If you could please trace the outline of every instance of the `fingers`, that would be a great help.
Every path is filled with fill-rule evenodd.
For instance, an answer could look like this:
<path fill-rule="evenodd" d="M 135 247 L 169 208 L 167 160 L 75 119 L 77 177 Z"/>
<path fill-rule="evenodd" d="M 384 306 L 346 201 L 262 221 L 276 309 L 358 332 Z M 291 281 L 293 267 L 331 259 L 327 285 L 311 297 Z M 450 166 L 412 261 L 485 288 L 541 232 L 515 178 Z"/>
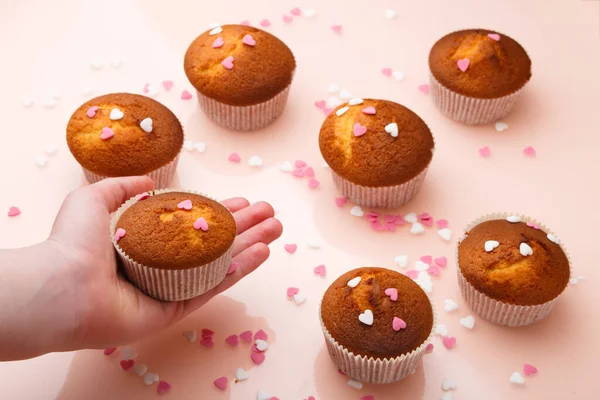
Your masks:
<path fill-rule="evenodd" d="M 131 177 L 113 178 L 105 179 L 82 189 L 88 191 L 102 202 L 109 213 L 116 211 L 121 204 L 137 194 L 147 191 L 152 190 L 153 186 L 153 182 L 150 178 L 144 176 L 140 177 Z"/>
<path fill-rule="evenodd" d="M 233 245 L 233 255 L 234 257 L 258 243 L 269 244 L 281 236 L 283 228 L 280 222 L 274 218 L 269 218 L 254 226 L 237 236 Z"/>
<path fill-rule="evenodd" d="M 225 200 L 221 203 L 233 213 L 237 212 L 249 206 L 251 206 L 250 205 L 249 201 L 244 198 L 239 197 L 237 198 L 233 198 L 226 200 Z"/>
<path fill-rule="evenodd" d="M 237 231 L 238 235 L 242 233 L 265 220 L 274 216 L 274 212 L 273 208 L 269 203 L 263 202 L 258 202 L 249 207 L 243 209 L 235 213 L 234 216 L 236 221 Z"/>

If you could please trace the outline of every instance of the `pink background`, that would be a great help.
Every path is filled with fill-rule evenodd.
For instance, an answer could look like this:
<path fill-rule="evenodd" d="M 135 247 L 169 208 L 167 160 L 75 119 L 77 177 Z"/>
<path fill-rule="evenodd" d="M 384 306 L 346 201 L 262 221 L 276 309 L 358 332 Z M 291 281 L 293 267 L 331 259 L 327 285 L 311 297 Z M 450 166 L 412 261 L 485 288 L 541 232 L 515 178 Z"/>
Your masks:
<path fill-rule="evenodd" d="M 242 194 L 252 201 L 263 199 L 273 202 L 285 227 L 283 238 L 272 245 L 272 258 L 254 274 L 170 330 L 133 345 L 140 361 L 173 385 L 171 399 L 254 399 L 259 387 L 282 399 L 356 399 L 371 393 L 378 399 L 439 399 L 441 381 L 448 376 L 458 383 L 453 399 L 598 399 L 592 372 L 597 370 L 600 329 L 597 310 L 600 302 L 597 235 L 598 167 L 600 83 L 599 2 L 574 0 L 336 1 L 300 2 L 318 12 L 313 18 L 295 17 L 291 24 L 283 24 L 281 16 L 293 8 L 295 0 L 205 1 L 110 0 L 92 1 L 2 0 L 0 15 L 2 94 L 0 98 L 3 143 L 0 147 L 0 247 L 26 246 L 45 239 L 64 195 L 84 183 L 81 171 L 66 147 L 64 129 L 71 112 L 87 98 L 80 93 L 84 86 L 93 86 L 95 95 L 116 91 L 140 92 L 147 81 L 162 91 L 157 99 L 171 108 L 183 122 L 188 140 L 207 142 L 206 153 L 183 153 L 174 186 L 200 190 L 220 198 Z M 455 235 L 451 244 L 441 240 L 432 228 L 419 237 L 409 235 L 407 226 L 394 233 L 371 232 L 365 220 L 349 215 L 349 205 L 339 210 L 332 201 L 337 194 L 317 148 L 317 136 L 323 116 L 312 103 L 328 97 L 327 86 L 333 82 L 359 96 L 390 99 L 410 107 L 427 122 L 436 136 L 437 150 L 422 193 L 399 213 L 424 212 L 448 219 Z M 459 343 L 449 352 L 434 338 L 435 349 L 415 375 L 395 385 L 353 390 L 335 370 L 326 352 L 317 317 L 317 305 L 324 290 L 340 273 L 365 264 L 396 268 L 393 258 L 408 253 L 411 265 L 422 255 L 447 256 L 451 261 L 440 277 L 434 278 L 433 298 L 441 320 Z M 549 319 L 524 329 L 500 328 L 478 319 L 472 332 L 459 325 L 459 318 L 471 314 L 460 298 L 452 259 L 455 238 L 468 221 L 489 211 L 519 211 L 538 218 L 556 231 L 571 253 L 575 275 L 585 275 L 585 280 L 569 287 Z M 230 132 L 216 126 L 205 118 L 194 101 L 180 101 L 181 89 L 191 90 L 183 72 L 183 55 L 190 41 L 212 23 L 238 23 L 248 18 L 255 25 L 265 17 L 274 24 L 268 29 L 286 42 L 297 56 L 298 68 L 286 113 L 268 129 L 252 133 Z M 533 78 L 513 113 L 505 119 L 510 128 L 500 134 L 491 126 L 467 127 L 443 118 L 417 87 L 428 80 L 427 55 L 433 41 L 452 30 L 474 27 L 494 29 L 518 39 L 533 59 Z M 2 399 L 116 399 L 157 397 L 155 387 L 146 387 L 136 375 L 120 370 L 118 354 L 106 358 L 99 350 L 64 354 L 53 354 L 30 361 L 0 364 Z M 247 347 L 229 348 L 222 340 L 229 334 L 262 327 L 272 334 L 265 364 L 253 368 Z M 315 168 L 322 187 L 311 191 L 306 183 L 278 170 L 279 163 L 303 159 Z M 209 350 L 180 337 L 185 329 L 215 329 L 217 346 Z M 218 392 L 211 382 L 222 374 L 232 378 L 236 367 L 249 368 L 250 379 Z M 540 369 L 522 388 L 511 384 L 508 377 L 528 362 Z M 286 299 L 286 287 L 297 286 L 309 299 L 300 307 Z M 58 145 L 58 151 L 42 169 L 34 162 L 48 144 Z M 404 82 L 382 76 L 380 71 L 384 66 L 406 72 Z M 43 109 L 42 102 L 54 89 L 62 92 L 55 109 Z M 442 310 L 444 298 L 452 298 L 462 306 L 451 315 Z M 247 160 L 257 154 L 266 163 L 260 170 L 248 167 Z M 315 277 L 311 269 L 321 263 L 328 267 L 326 279 Z M 227 155 L 236 150 L 242 157 L 241 165 L 228 164 Z M 24 214 L 9 220 L 5 211 L 17 204 Z M 294 256 L 284 252 L 283 243 L 297 243 L 300 247 Z M 526 158 L 521 150 L 531 144 L 538 150 L 536 158 Z M 175 81 L 175 88 L 167 94 L 159 83 L 167 78 Z M 309 249 L 306 242 L 316 236 L 323 242 L 320 250 Z M 20 99 L 28 94 L 36 101 L 32 108 L 23 108 Z M 399 11 L 396 20 L 383 17 L 387 7 Z M 478 148 L 490 146 L 491 158 L 479 157 Z M 119 69 L 109 67 L 111 57 L 123 60 Z M 102 71 L 90 68 L 91 60 L 103 61 Z M 333 23 L 344 26 L 341 36 L 330 30 Z"/>

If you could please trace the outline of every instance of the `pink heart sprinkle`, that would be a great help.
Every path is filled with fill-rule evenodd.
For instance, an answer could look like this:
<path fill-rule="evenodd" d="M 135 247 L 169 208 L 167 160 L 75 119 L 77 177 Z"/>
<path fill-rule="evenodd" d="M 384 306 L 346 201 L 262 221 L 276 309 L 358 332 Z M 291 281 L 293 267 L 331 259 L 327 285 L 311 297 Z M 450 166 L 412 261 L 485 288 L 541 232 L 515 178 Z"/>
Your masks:
<path fill-rule="evenodd" d="M 243 37 L 242 42 L 242 43 L 252 47 L 256 45 L 256 42 L 250 34 L 247 34 Z"/>
<path fill-rule="evenodd" d="M 464 72 L 468 69 L 470 62 L 471 61 L 467 58 L 465 58 L 457 61 L 457 65 L 459 69 L 463 72 Z"/>
<path fill-rule="evenodd" d="M 224 39 L 221 37 L 217 37 L 214 41 L 212 45 L 212 48 L 221 48 L 224 44 Z"/>
<path fill-rule="evenodd" d="M 179 209 L 186 210 L 191 210 L 192 208 L 192 204 L 191 200 L 188 199 L 181 202 L 177 205 Z"/>
<path fill-rule="evenodd" d="M 121 240 L 126 235 L 126 231 L 122 228 L 118 228 L 115 233 L 115 241 L 117 242 Z"/>
<path fill-rule="evenodd" d="M 385 75 L 383 76 L 389 77 L 391 76 L 393 71 L 392 70 L 391 68 L 386 68 L 388 67 L 384 68 L 380 71 Z"/>
<path fill-rule="evenodd" d="M 266 358 L 265 353 L 257 352 L 252 352 L 251 354 L 251 358 L 254 363 L 254 364 L 259 365 L 263 363 L 265 359 Z"/>
<path fill-rule="evenodd" d="M 418 86 L 418 90 L 425 94 L 429 94 L 430 90 L 430 85 L 428 84 L 423 84 Z"/>
<path fill-rule="evenodd" d="M 136 199 L 137 201 L 141 201 L 151 196 L 150 195 L 148 192 L 146 192 L 136 195 Z"/>
<path fill-rule="evenodd" d="M 223 67 L 229 70 L 233 69 L 234 56 L 229 56 L 225 58 L 221 63 Z"/>
<path fill-rule="evenodd" d="M 199 230 L 201 230 L 205 232 L 209 229 L 207 221 L 202 217 L 200 217 L 195 221 L 193 225 L 194 229 Z"/>
<path fill-rule="evenodd" d="M 310 396 L 306 399 L 309 400 L 316 400 L 315 397 L 311 396 Z"/>
<path fill-rule="evenodd" d="M 171 80 L 164 80 L 162 83 L 163 86 L 166 91 L 170 91 L 173 87 L 174 86 L 174 82 Z"/>
<path fill-rule="evenodd" d="M 334 32 L 338 34 L 341 34 L 342 26 L 340 25 L 332 25 L 331 27 Z"/>
<path fill-rule="evenodd" d="M 342 207 L 348 202 L 348 199 L 344 197 L 337 197 L 339 198 L 335 198 L 335 202 L 336 206 L 341 208 Z"/>
<path fill-rule="evenodd" d="M 228 161 L 236 163 L 239 163 L 241 160 L 241 158 L 239 154 L 237 153 L 233 153 L 229 155 L 228 160 Z"/>
<path fill-rule="evenodd" d="M 13 217 L 17 216 L 21 214 L 21 212 L 19 208 L 14 206 L 11 206 L 9 209 L 8 213 L 8 217 Z"/>
<path fill-rule="evenodd" d="M 418 277 L 419 273 L 419 271 L 415 270 L 407 270 L 409 271 L 405 271 L 404 274 L 405 275 L 412 279 L 416 279 Z"/>
<path fill-rule="evenodd" d="M 298 168 L 303 168 L 307 167 L 307 163 L 304 161 L 300 160 L 296 160 L 295 163 L 295 167 Z"/>
<path fill-rule="evenodd" d="M 488 37 L 496 41 L 499 41 L 500 39 L 500 35 L 496 33 L 492 33 L 488 34 Z"/>
<path fill-rule="evenodd" d="M 540 225 L 535 223 L 531 221 L 528 221 L 527 224 L 527 226 L 533 228 L 537 230 L 538 230 L 542 227 Z"/>
<path fill-rule="evenodd" d="M 260 25 L 265 28 L 270 26 L 271 24 L 271 23 L 268 19 L 264 19 L 260 21 Z"/>
<path fill-rule="evenodd" d="M 304 176 L 304 170 L 301 168 L 296 168 L 292 173 L 292 174 L 294 177 L 303 178 Z"/>
<path fill-rule="evenodd" d="M 394 224 L 398 226 L 402 226 L 405 225 L 405 221 L 403 217 L 403 216 L 398 215 L 395 220 L 394 223 Z"/>
<path fill-rule="evenodd" d="M 184 100 L 190 100 L 192 98 L 192 94 L 186 90 L 183 90 L 181 94 L 181 99 Z"/>
<path fill-rule="evenodd" d="M 421 256 L 419 260 L 429 265 L 431 265 L 432 261 L 432 256 L 428 255 L 424 256 Z"/>
<path fill-rule="evenodd" d="M 245 26 L 249 26 L 250 24 L 251 23 L 247 20 L 245 20 L 241 22 L 240 25 Z"/>
<path fill-rule="evenodd" d="M 397 301 L 398 297 L 398 292 L 396 288 L 389 288 L 384 290 L 385 295 L 389 296 L 391 301 Z"/>
<path fill-rule="evenodd" d="M 204 337 L 200 342 L 201 345 L 206 347 L 211 348 L 214 346 L 213 338 L 210 336 L 208 337 Z"/>
<path fill-rule="evenodd" d="M 161 381 L 158 383 L 157 390 L 157 392 L 160 394 L 169 391 L 171 387 L 171 385 L 165 381 Z"/>
<path fill-rule="evenodd" d="M 107 356 L 108 356 L 114 353 L 117 349 L 118 348 L 114 347 L 112 348 L 108 348 L 104 349 L 104 355 Z"/>
<path fill-rule="evenodd" d="M 491 154 L 490 148 L 487 146 L 485 146 L 481 148 L 480 147 L 479 152 L 480 156 L 485 157 L 489 157 Z"/>
<path fill-rule="evenodd" d="M 225 339 L 225 342 L 232 346 L 237 346 L 239 343 L 239 336 L 234 334 L 229 336 Z"/>
<path fill-rule="evenodd" d="M 245 342 L 250 343 L 252 340 L 252 335 L 253 335 L 252 331 L 248 331 L 250 330 L 242 332 L 239 336 Z"/>
<path fill-rule="evenodd" d="M 99 109 L 99 107 L 97 106 L 92 106 L 86 111 L 86 115 L 90 118 L 94 118 L 96 114 Z"/>
<path fill-rule="evenodd" d="M 392 215 L 384 215 L 383 218 L 385 222 L 394 223 L 397 217 L 398 216 Z"/>
<path fill-rule="evenodd" d="M 427 270 L 428 274 L 432 276 L 439 276 L 441 272 L 439 266 L 437 265 L 431 265 Z"/>
<path fill-rule="evenodd" d="M 375 108 L 371 106 L 369 106 L 364 108 L 363 107 L 362 112 L 365 114 L 370 115 L 374 115 L 376 112 Z"/>
<path fill-rule="evenodd" d="M 405 321 L 397 317 L 394 317 L 393 320 L 392 324 L 393 330 L 397 332 L 398 331 L 402 329 L 405 329 L 406 327 L 407 326 Z"/>
<path fill-rule="evenodd" d="M 444 336 L 442 339 L 443 344 L 447 349 L 451 349 L 455 347 L 456 343 L 456 339 L 457 338 L 453 337 Z"/>
<path fill-rule="evenodd" d="M 146 93 L 150 92 L 149 91 L 149 88 L 150 84 L 148 83 L 146 83 L 143 88 L 143 92 Z"/>
<path fill-rule="evenodd" d="M 325 277 L 326 275 L 326 268 L 324 265 L 320 265 L 314 268 L 314 274 L 318 275 L 322 277 Z"/>
<path fill-rule="evenodd" d="M 432 221 L 433 219 L 433 218 L 429 213 L 425 212 L 423 213 L 422 213 L 417 216 L 418 218 L 421 222 Z"/>
<path fill-rule="evenodd" d="M 309 182 L 308 184 L 309 188 L 314 189 L 318 188 L 320 186 L 320 182 L 314 178 L 310 178 Z"/>
<path fill-rule="evenodd" d="M 205 328 L 201 330 L 201 337 L 204 338 L 210 337 L 214 336 L 214 331 L 213 331 L 209 329 Z"/>
<path fill-rule="evenodd" d="M 375 397 L 372 395 L 364 395 L 366 396 L 361 396 L 360 400 L 375 400 Z"/>
<path fill-rule="evenodd" d="M 314 169 L 311 167 L 309 167 L 304 170 L 304 176 L 307 177 L 314 177 L 315 175 Z"/>
<path fill-rule="evenodd" d="M 133 360 L 121 360 L 120 363 L 120 365 L 123 370 L 127 371 L 133 367 L 135 363 L 135 361 Z"/>
<path fill-rule="evenodd" d="M 425 354 L 429 354 L 433 352 L 434 346 L 432 343 L 429 343 L 426 348 L 425 353 Z"/>
<path fill-rule="evenodd" d="M 535 150 L 532 146 L 527 146 L 523 151 L 523 153 L 527 156 L 534 157 L 536 155 L 536 151 Z"/>
<path fill-rule="evenodd" d="M 366 133 L 367 129 L 366 127 L 357 122 L 357 123 L 354 124 L 353 130 L 354 136 L 358 137 L 363 135 Z"/>
<path fill-rule="evenodd" d="M 447 265 L 447 258 L 444 256 L 442 256 L 434 259 L 434 263 L 441 267 L 446 267 Z"/>
<path fill-rule="evenodd" d="M 299 293 L 299 289 L 295 287 L 289 287 L 288 289 L 287 287 L 287 292 L 286 292 L 288 297 L 292 297 L 296 294 Z"/>
<path fill-rule="evenodd" d="M 268 339 L 268 335 L 263 329 L 259 329 L 253 336 L 255 340 L 260 340 L 267 341 Z"/>
<path fill-rule="evenodd" d="M 317 100 L 319 101 L 315 101 L 314 105 L 318 108 L 320 109 L 324 109 L 326 107 L 326 103 L 325 100 Z"/>
<path fill-rule="evenodd" d="M 300 8 L 297 7 L 293 9 L 289 12 L 293 15 L 296 16 L 300 16 L 301 14 L 302 13 Z"/>
<path fill-rule="evenodd" d="M 225 376 L 217 378 L 214 382 L 213 382 L 216 387 L 222 390 L 224 390 L 227 388 L 228 380 Z"/>
<path fill-rule="evenodd" d="M 100 137 L 102 140 L 106 140 L 112 138 L 114 135 L 114 133 L 112 129 L 108 127 L 104 127 L 103 129 L 102 127 L 102 132 L 100 136 Z"/>
<path fill-rule="evenodd" d="M 529 364 L 524 364 L 524 374 L 527 376 L 529 376 L 537 373 L 538 369 L 534 366 Z"/>
<path fill-rule="evenodd" d="M 232 262 L 230 265 L 228 270 L 226 274 L 229 275 L 233 274 L 238 268 L 239 266 L 240 265 L 236 262 Z"/>
<path fill-rule="evenodd" d="M 284 23 L 291 23 L 293 19 L 291 16 L 287 15 L 284 14 L 282 17 Z"/>
<path fill-rule="evenodd" d="M 259 350 L 256 345 L 255 343 L 253 346 L 252 344 L 251 351 L 254 353 L 260 353 L 264 351 Z"/>
<path fill-rule="evenodd" d="M 375 231 L 383 231 L 384 229 L 384 225 L 378 220 L 376 220 L 371 222 L 371 229 Z"/>
<path fill-rule="evenodd" d="M 436 225 L 437 225 L 439 229 L 443 229 L 447 228 L 449 224 L 447 220 L 445 219 L 441 219 L 437 221 L 436 220 Z"/>
<path fill-rule="evenodd" d="M 323 114 L 324 112 L 325 116 L 328 116 L 333 110 L 333 108 L 329 108 L 327 107 L 323 109 Z"/>
<path fill-rule="evenodd" d="M 384 230 L 394 232 L 396 231 L 396 225 L 394 224 L 395 223 L 385 222 L 383 226 Z"/>
<path fill-rule="evenodd" d="M 297 245 L 295 244 L 286 244 L 285 243 L 284 248 L 289 254 L 293 254 L 295 253 L 297 249 Z"/>
<path fill-rule="evenodd" d="M 371 211 L 370 211 L 365 214 L 365 218 L 370 222 L 374 222 L 374 221 L 378 220 L 381 214 L 379 212 Z"/>

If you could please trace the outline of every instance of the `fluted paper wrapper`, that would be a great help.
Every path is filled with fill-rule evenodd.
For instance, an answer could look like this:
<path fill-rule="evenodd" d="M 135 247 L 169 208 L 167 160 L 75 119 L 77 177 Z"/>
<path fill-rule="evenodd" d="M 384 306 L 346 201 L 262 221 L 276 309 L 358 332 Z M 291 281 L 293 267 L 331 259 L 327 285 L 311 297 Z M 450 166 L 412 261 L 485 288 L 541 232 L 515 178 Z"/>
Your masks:
<path fill-rule="evenodd" d="M 552 300 L 542 304 L 530 306 L 515 305 L 502 302 L 491 298 L 479 291 L 468 282 L 462 273 L 458 260 L 458 246 L 466 236 L 464 234 L 480 223 L 491 220 L 501 219 L 505 219 L 509 216 L 520 216 L 523 223 L 531 222 L 537 224 L 543 232 L 554 234 L 549 230 L 545 226 L 534 219 L 518 213 L 493 213 L 480 218 L 470 223 L 463 232 L 463 236 L 458 240 L 456 248 L 456 254 L 458 281 L 459 286 L 463 297 L 467 302 L 472 310 L 480 317 L 492 323 L 512 327 L 517 327 L 529 325 L 546 318 L 550 313 L 558 297 Z M 562 243 L 560 245 L 569 260 L 569 265 L 571 265 L 569 254 Z"/>
<path fill-rule="evenodd" d="M 456 121 L 471 125 L 492 123 L 506 116 L 511 110 L 514 104 L 522 92 L 522 88 L 515 92 L 506 96 L 490 99 L 481 99 L 462 95 L 447 88 L 440 83 L 430 73 L 430 92 L 434 103 L 441 112 L 448 117 Z"/>
<path fill-rule="evenodd" d="M 200 106 L 206 115 L 212 120 L 220 125 L 230 129 L 248 131 L 262 128 L 274 122 L 283 112 L 289 96 L 291 84 L 270 100 L 255 105 L 247 106 L 232 106 L 212 99 L 197 91 L 197 95 Z"/>
<path fill-rule="evenodd" d="M 138 201 L 134 196 L 122 205 L 112 217 L 110 228 L 111 239 L 122 263 L 129 280 L 144 293 L 159 300 L 168 301 L 177 301 L 189 299 L 203 294 L 218 285 L 225 277 L 231 263 L 232 253 L 232 248 L 212 262 L 191 268 L 179 270 L 171 270 L 148 267 L 133 260 L 122 250 L 114 238 L 117 224 L 119 219 L 126 210 Z M 192 191 L 173 189 L 153 190 L 152 195 L 170 192 L 185 192 L 208 196 Z"/>
<path fill-rule="evenodd" d="M 386 384 L 396 382 L 415 372 L 426 350 L 427 346 L 433 337 L 437 322 L 437 316 L 435 308 L 432 302 L 432 308 L 434 319 L 431 332 L 427 339 L 416 349 L 409 353 L 404 354 L 398 357 L 386 359 L 377 359 L 370 357 L 355 355 L 336 341 L 327 330 L 324 324 L 321 314 L 321 305 L 319 305 L 319 317 L 329 355 L 337 367 L 349 377 L 364 383 L 379 384 Z"/>
<path fill-rule="evenodd" d="M 154 187 L 157 189 L 162 189 L 168 187 L 176 171 L 180 153 L 173 160 L 164 166 L 157 169 L 145 175 L 152 179 L 154 183 Z M 110 177 L 98 175 L 84 168 L 82 168 L 87 181 L 92 184 Z"/>

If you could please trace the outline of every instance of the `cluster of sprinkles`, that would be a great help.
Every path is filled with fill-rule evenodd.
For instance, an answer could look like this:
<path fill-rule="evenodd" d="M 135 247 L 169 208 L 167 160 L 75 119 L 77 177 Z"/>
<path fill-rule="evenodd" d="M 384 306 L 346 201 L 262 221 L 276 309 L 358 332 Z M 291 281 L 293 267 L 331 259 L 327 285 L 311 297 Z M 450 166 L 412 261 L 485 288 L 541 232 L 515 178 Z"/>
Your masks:
<path fill-rule="evenodd" d="M 521 255 L 525 257 L 533 255 L 533 249 L 529 244 L 525 242 L 521 242 L 519 246 L 519 251 Z M 495 240 L 487 240 L 484 244 L 484 250 L 488 253 L 490 253 L 500 246 L 499 242 Z M 511 223 L 517 223 L 522 222 L 522 218 L 517 215 L 511 215 L 506 218 L 507 221 Z M 533 221 L 527 221 L 526 224 L 529 227 L 537 230 L 541 230 L 541 226 Z M 554 235 L 548 232 L 547 237 L 550 241 L 556 244 L 560 244 L 558 238 Z"/>
<path fill-rule="evenodd" d="M 459 59 L 457 62 L 457 66 L 460 71 L 465 72 L 466 72 L 469 67 L 471 61 L 467 58 L 462 58 L 464 59 Z M 500 39 L 500 35 L 496 33 L 491 33 L 486 36 L 495 41 L 499 41 Z"/>
<path fill-rule="evenodd" d="M 234 67 L 234 63 L 235 59 L 231 54 L 222 60 L 221 65 L 226 69 L 231 71 Z M 242 39 L 242 43 L 247 46 L 252 47 L 256 46 L 256 41 L 251 34 L 245 34 Z M 212 48 L 217 49 L 223 47 L 226 41 L 220 35 L 212 42 Z M 218 26 L 209 31 L 209 35 L 212 36 L 218 35 L 223 32 L 222 26 Z M 270 26 L 270 22 L 267 20 L 263 20 L 260 24 L 264 27 Z"/>
<path fill-rule="evenodd" d="M 201 230 L 204 232 L 208 231 L 209 227 L 207 221 L 202 217 L 198 217 L 193 224 L 193 228 L 197 230 Z M 186 211 L 190 211 L 192 209 L 193 205 L 191 200 L 187 199 L 177 204 L 178 209 Z"/>
<path fill-rule="evenodd" d="M 304 161 L 300 160 L 296 160 L 293 166 L 288 160 L 284 162 L 278 167 L 281 172 L 289 173 L 293 176 L 297 178 L 308 178 L 308 187 L 311 189 L 317 189 L 320 185 L 320 181 L 317 180 L 315 170 Z"/>
<path fill-rule="evenodd" d="M 160 379 L 158 374 L 150 372 L 148 372 L 148 367 L 144 364 L 136 363 L 135 359 L 137 355 L 134 350 L 129 347 L 124 347 L 121 352 L 122 355 L 119 364 L 122 369 L 127 372 L 131 370 L 138 376 L 142 378 L 145 385 L 150 386 L 157 382 L 157 393 L 164 393 L 170 390 L 171 386 L 168 382 Z M 114 347 L 115 348 L 108 348 L 104 349 L 104 355 L 109 356 L 116 352 L 118 348 Z"/>
<path fill-rule="evenodd" d="M 151 133 L 153 130 L 153 120 L 148 117 L 141 121 L 139 125 L 142 130 L 147 133 Z M 121 120 L 124 116 L 124 112 L 118 108 L 114 108 L 110 110 L 109 119 L 112 121 L 116 121 Z M 104 126 L 101 131 L 100 138 L 103 140 L 107 140 L 113 137 L 115 133 L 110 126 Z M 91 119 L 95 118 L 97 114 L 100 109 L 98 106 L 91 106 L 86 112 L 86 116 Z"/>

